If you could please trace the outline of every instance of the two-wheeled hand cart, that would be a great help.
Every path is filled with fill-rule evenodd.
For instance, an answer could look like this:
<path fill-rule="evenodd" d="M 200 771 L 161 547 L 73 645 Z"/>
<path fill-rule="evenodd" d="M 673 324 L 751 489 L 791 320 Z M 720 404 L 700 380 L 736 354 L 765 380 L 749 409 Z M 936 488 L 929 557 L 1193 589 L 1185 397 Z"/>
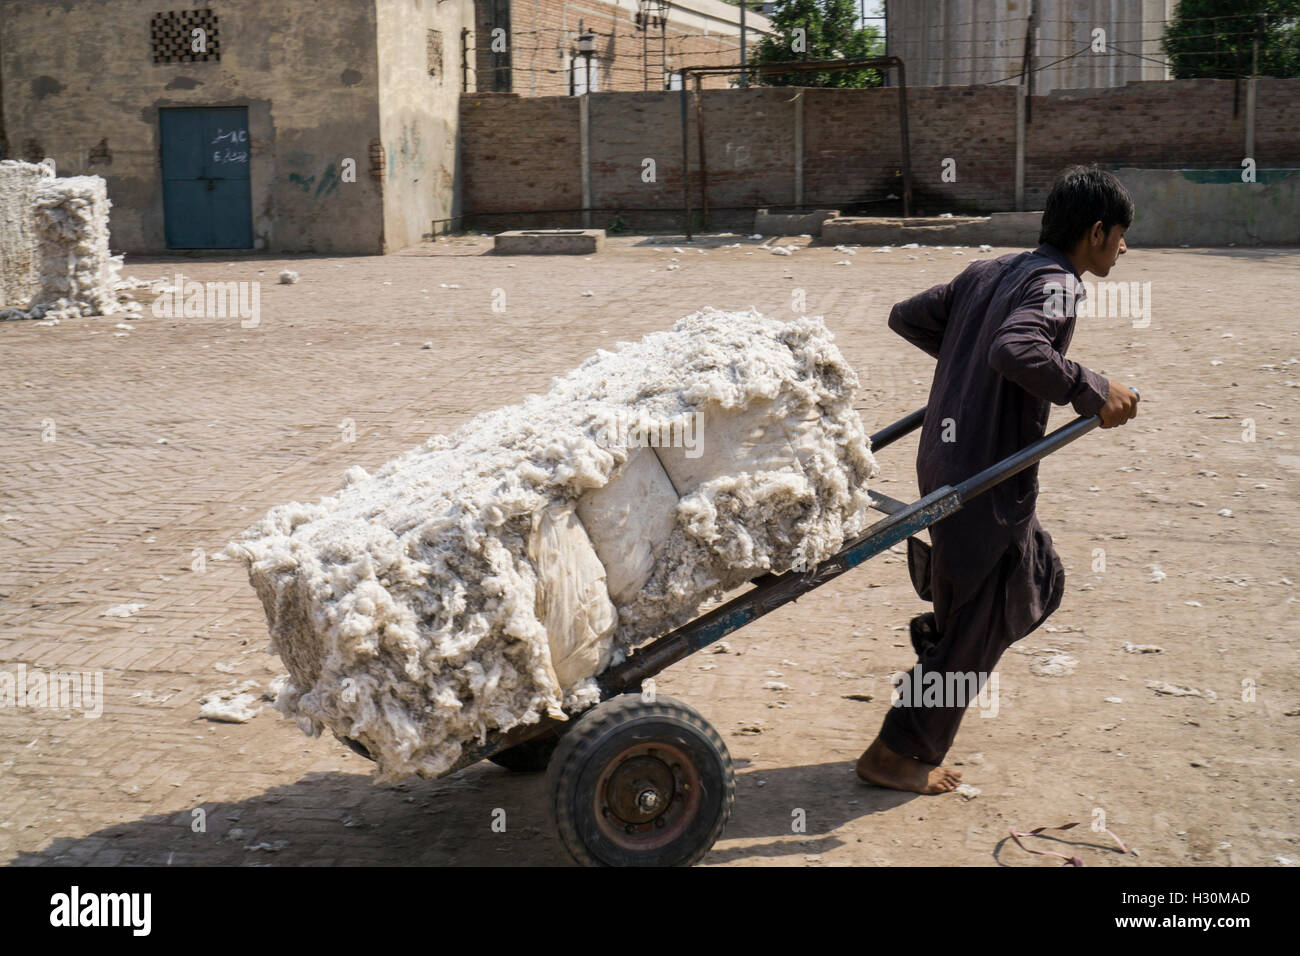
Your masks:
<path fill-rule="evenodd" d="M 955 486 L 944 486 L 910 504 L 871 491 L 872 508 L 886 515 L 836 554 L 808 571 L 762 575 L 742 594 L 636 650 L 629 658 L 598 676 L 602 702 L 564 722 L 550 718 L 491 738 L 481 747 L 468 751 L 443 777 L 484 759 L 516 771 L 547 771 L 552 814 L 561 840 L 576 862 L 594 865 L 691 865 L 703 858 L 721 835 L 733 808 L 735 783 L 730 755 L 720 735 L 700 713 L 680 700 L 641 691 L 643 682 L 679 661 L 928 528 L 979 495 L 1099 426 L 1099 417 L 1081 417 Z M 872 451 L 879 451 L 921 426 L 924 407 L 870 436 Z M 342 741 L 369 758 L 362 744 L 346 739 Z"/>

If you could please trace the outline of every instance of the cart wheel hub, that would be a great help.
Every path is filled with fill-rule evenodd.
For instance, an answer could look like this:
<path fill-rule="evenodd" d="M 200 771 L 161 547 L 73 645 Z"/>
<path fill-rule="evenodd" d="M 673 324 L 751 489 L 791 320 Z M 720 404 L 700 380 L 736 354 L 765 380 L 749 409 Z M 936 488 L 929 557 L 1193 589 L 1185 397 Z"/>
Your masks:
<path fill-rule="evenodd" d="M 653 753 L 632 753 L 619 763 L 607 780 L 605 788 L 608 809 L 619 821 L 636 826 L 650 823 L 666 809 L 672 798 L 676 785 L 672 770 Z"/>
<path fill-rule="evenodd" d="M 602 776 L 598 789 L 599 825 L 609 838 L 625 848 L 646 849 L 666 844 L 681 834 L 698 812 L 700 803 L 699 771 L 680 749 L 670 744 L 658 742 L 651 744 L 634 744 L 613 759 Z"/>

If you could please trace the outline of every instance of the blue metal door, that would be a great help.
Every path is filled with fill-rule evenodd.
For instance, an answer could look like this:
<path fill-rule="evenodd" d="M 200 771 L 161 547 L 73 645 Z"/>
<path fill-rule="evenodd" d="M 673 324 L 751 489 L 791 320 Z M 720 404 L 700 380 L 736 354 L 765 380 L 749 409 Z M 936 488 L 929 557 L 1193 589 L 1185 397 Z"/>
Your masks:
<path fill-rule="evenodd" d="M 177 249 L 229 249 L 252 248 L 251 199 L 249 183 L 249 139 L 246 108 L 162 109 L 160 115 L 166 247 Z"/>

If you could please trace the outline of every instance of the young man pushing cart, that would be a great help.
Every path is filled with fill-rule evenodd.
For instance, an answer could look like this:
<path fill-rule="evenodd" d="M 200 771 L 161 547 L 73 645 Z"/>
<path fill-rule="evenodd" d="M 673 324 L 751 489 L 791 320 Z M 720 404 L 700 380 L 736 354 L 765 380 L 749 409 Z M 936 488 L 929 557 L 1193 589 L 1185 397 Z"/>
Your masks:
<path fill-rule="evenodd" d="M 1082 416 L 1100 415 L 1102 428 L 1121 426 L 1137 414 L 1136 393 L 1065 357 L 1075 328 L 1076 304 L 1083 299 L 1082 273 L 1105 277 L 1125 250 L 1124 233 L 1132 222 L 1133 204 L 1123 185 L 1112 174 L 1094 167 L 1073 167 L 1060 175 L 1046 201 L 1037 250 L 974 262 L 952 282 L 934 287 L 894 306 L 888 327 L 938 360 L 921 432 L 917 463 L 919 489 L 923 496 L 944 485 L 955 485 L 1044 436 L 1051 404 L 1070 404 Z M 976 675 L 981 685 L 1008 647 L 1041 625 L 1062 603 L 1065 573 L 1048 535 L 1036 518 L 1037 470 L 1036 464 L 992 488 L 929 528 L 932 542 L 928 572 L 915 573 L 917 589 L 934 602 L 934 611 L 913 621 L 912 632 L 919 659 L 903 686 L 920 686 L 917 673 Z M 949 792 L 960 784 L 961 774 L 942 765 L 969 701 L 943 700 L 938 707 L 905 693 L 890 710 L 878 735 L 856 764 L 859 777 L 874 785 L 926 794 Z"/>

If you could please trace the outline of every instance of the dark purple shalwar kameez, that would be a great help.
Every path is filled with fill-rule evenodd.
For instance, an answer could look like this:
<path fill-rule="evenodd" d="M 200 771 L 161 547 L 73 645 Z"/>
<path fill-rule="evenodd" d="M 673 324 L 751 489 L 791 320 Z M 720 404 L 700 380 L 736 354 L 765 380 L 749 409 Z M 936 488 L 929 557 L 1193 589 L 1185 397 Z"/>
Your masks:
<path fill-rule="evenodd" d="M 1048 244 L 1033 251 L 974 262 L 950 283 L 938 285 L 893 307 L 888 327 L 938 359 L 916 458 L 920 493 L 924 495 L 943 485 L 954 485 L 1044 436 L 1051 404 L 1071 404 L 1080 415 L 1096 415 L 1108 399 L 1107 379 L 1064 357 L 1075 328 L 1075 305 L 1084 295 L 1078 277 L 1065 255 Z M 924 672 L 991 673 L 1006 648 L 1041 625 L 1062 603 L 1065 574 L 1050 537 L 1036 518 L 1037 464 L 971 500 L 963 509 L 931 526 L 930 595 L 933 601 L 938 643 L 923 649 L 917 665 Z M 965 706 L 892 706 L 880 732 L 881 741 L 895 753 L 939 765 L 954 741 Z"/>

